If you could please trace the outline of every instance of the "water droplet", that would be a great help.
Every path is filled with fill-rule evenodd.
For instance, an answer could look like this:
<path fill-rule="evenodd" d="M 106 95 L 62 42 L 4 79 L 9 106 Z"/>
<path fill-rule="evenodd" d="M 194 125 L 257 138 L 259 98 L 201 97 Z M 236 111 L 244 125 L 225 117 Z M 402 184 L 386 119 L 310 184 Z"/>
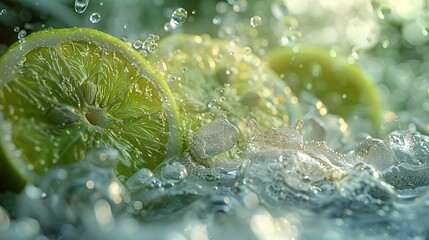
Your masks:
<path fill-rule="evenodd" d="M 14 32 L 18 33 L 20 29 L 17 25 L 16 27 L 14 27 L 13 31 L 14 29 Z"/>
<path fill-rule="evenodd" d="M 184 23 L 187 19 L 188 15 L 187 11 L 183 8 L 177 8 L 173 13 L 170 20 L 170 25 L 171 25 L 173 29 L 177 28 L 178 26 Z"/>
<path fill-rule="evenodd" d="M 95 12 L 91 14 L 90 17 L 90 21 L 93 23 L 98 23 L 100 21 L 101 17 L 101 15 L 99 13 Z"/>
<path fill-rule="evenodd" d="M 21 29 L 18 33 L 18 39 L 20 40 L 24 38 L 27 34 L 27 31 L 25 29 Z"/>
<path fill-rule="evenodd" d="M 78 13 L 82 13 L 87 9 L 89 2 L 89 0 L 75 0 L 75 11 Z"/>
<path fill-rule="evenodd" d="M 251 17 L 250 21 L 250 25 L 253 27 L 257 27 L 261 25 L 262 21 L 262 18 L 261 17 L 256 15 L 256 16 Z"/>

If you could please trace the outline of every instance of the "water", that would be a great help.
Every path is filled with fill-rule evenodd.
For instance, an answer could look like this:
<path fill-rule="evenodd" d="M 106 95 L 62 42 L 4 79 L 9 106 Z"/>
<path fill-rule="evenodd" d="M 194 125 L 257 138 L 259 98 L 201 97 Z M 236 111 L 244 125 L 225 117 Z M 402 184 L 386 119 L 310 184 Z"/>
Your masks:
<path fill-rule="evenodd" d="M 425 235 L 425 227 L 411 222 L 427 220 L 426 210 L 429 199 L 427 183 L 414 182 L 427 174 L 398 174 L 393 178 L 385 177 L 392 173 L 388 170 L 399 163 L 387 160 L 380 164 L 370 164 L 382 155 L 387 159 L 393 158 L 403 163 L 410 162 L 418 166 L 409 171 L 425 171 L 425 163 L 415 162 L 427 151 L 428 137 L 415 132 L 394 132 L 385 139 L 366 139 L 347 156 L 343 156 L 322 144 L 304 143 L 295 129 L 279 131 L 285 136 L 291 136 L 298 143 L 274 148 L 259 140 L 251 144 L 255 146 L 246 152 L 240 165 L 232 172 L 227 170 L 228 166 L 222 164 L 212 168 L 195 165 L 189 156 L 168 161 L 153 172 L 143 168 L 122 185 L 110 170 L 118 153 L 111 149 L 97 149 L 89 153 L 85 162 L 49 171 L 36 185 L 29 185 L 19 194 L 16 209 L 10 212 L 0 207 L 0 236 L 16 239 L 48 239 L 60 237 L 70 239 L 78 237 L 91 238 L 116 239 L 120 236 L 126 239 L 139 239 L 143 236 L 177 237 L 181 239 L 220 239 L 224 236 L 235 236 L 239 239 L 289 239 L 293 238 L 328 239 L 335 236 L 341 239 L 406 239 Z M 271 129 L 266 135 L 265 139 L 273 134 Z"/>
<path fill-rule="evenodd" d="M 225 119 L 217 119 L 195 131 L 187 151 L 177 158 L 168 159 L 155 170 L 141 169 L 125 182 L 120 182 L 112 171 L 119 158 L 117 150 L 105 148 L 93 149 L 82 162 L 49 171 L 40 180 L 28 185 L 19 193 L 0 193 L 0 239 L 264 239 L 426 239 L 428 235 L 429 175 L 428 88 L 429 84 L 427 39 L 427 3 L 416 1 L 416 5 L 388 4 L 384 1 L 318 1 L 314 0 L 292 1 L 274 0 L 268 1 L 227 0 L 215 4 L 204 0 L 201 5 L 213 7 L 213 14 L 205 8 L 197 5 L 180 7 L 169 5 L 163 16 L 148 2 L 132 5 L 132 0 L 115 4 L 116 15 L 106 11 L 112 3 L 108 1 L 90 12 L 85 12 L 89 1 L 76 1 L 71 13 L 94 15 L 87 24 L 126 39 L 135 39 L 130 44 L 145 57 L 156 56 L 159 41 L 171 33 L 201 31 L 247 47 L 248 53 L 263 56 L 268 50 L 281 46 L 293 47 L 299 44 L 319 44 L 331 49 L 331 56 L 350 56 L 349 61 L 360 63 L 377 82 L 384 105 L 382 132 L 377 135 L 370 134 L 364 121 L 357 119 L 346 120 L 329 112 L 328 107 L 312 96 L 304 96 L 298 100 L 304 113 L 296 128 L 275 128 L 261 129 L 256 121 L 249 120 L 250 135 L 243 139 L 238 128 Z M 15 23 L 13 38 L 21 38 L 33 31 Z M 14 12 L 8 8 L 1 11 L 0 18 L 11 16 Z M 315 65 L 311 74 L 318 77 L 324 70 Z M 211 164 L 210 157 L 220 161 Z M 196 12 L 189 16 L 185 9 Z M 157 19 L 154 25 L 148 25 L 153 19 Z M 166 32 L 162 31 L 166 19 Z M 73 26 L 83 25 L 74 21 Z"/>

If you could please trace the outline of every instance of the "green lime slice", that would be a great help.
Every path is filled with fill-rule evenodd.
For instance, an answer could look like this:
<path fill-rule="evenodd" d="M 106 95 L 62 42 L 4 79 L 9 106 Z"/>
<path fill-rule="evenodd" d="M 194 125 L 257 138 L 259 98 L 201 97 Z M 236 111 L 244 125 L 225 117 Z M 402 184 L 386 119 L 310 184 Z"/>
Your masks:
<path fill-rule="evenodd" d="M 168 36 L 160 42 L 156 55 L 149 59 L 164 76 L 173 94 L 182 116 L 182 121 L 186 130 L 184 142 L 188 142 L 189 137 L 202 126 L 211 122 L 216 119 L 226 119 L 239 129 L 242 135 L 248 131 L 249 121 L 255 120 L 259 128 L 292 126 L 297 121 L 298 111 L 298 99 L 292 95 L 289 87 L 257 57 L 251 53 L 249 49 L 240 47 L 233 43 L 211 38 L 206 35 L 185 35 L 181 34 Z"/>
<path fill-rule="evenodd" d="M 99 31 L 83 28 L 69 28 L 42 31 L 32 34 L 9 48 L 0 60 L 0 125 L 1 132 L 0 141 L 1 164 L 0 169 L 0 184 L 3 189 L 17 190 L 26 182 L 54 167 L 80 161 L 90 149 L 102 146 L 110 147 L 118 150 L 121 156 L 120 161 L 115 171 L 123 180 L 142 167 L 154 169 L 165 159 L 177 155 L 182 151 L 179 115 L 173 98 L 166 83 L 153 70 L 144 58 L 125 42 Z"/>
<path fill-rule="evenodd" d="M 382 123 L 382 113 L 381 100 L 375 83 L 364 71 L 359 65 L 349 63 L 345 57 L 337 56 L 333 57 L 328 50 L 318 47 L 304 46 L 300 47 L 273 49 L 267 56 L 268 65 L 285 80 L 295 94 L 299 96 L 302 91 L 308 91 L 321 100 L 327 107 L 329 112 L 342 116 L 346 120 L 357 116 L 362 119 L 368 119 L 372 125 L 371 132 L 378 133 Z"/>

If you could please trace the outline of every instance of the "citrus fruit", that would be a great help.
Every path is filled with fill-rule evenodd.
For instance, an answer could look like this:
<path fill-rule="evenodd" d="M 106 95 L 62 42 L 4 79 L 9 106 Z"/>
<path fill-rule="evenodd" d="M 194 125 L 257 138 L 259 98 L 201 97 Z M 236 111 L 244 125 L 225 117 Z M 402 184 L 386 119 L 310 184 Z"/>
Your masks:
<path fill-rule="evenodd" d="M 9 48 L 0 60 L 0 123 L 1 134 L 0 143 L 1 163 L 0 184 L 2 188 L 18 190 L 26 181 L 31 180 L 55 166 L 64 165 L 80 161 L 89 150 L 98 147 L 108 147 L 118 150 L 120 154 L 120 162 L 114 170 L 123 180 L 142 167 L 153 169 L 166 159 L 182 151 L 179 115 L 173 98 L 166 83 L 152 69 L 145 59 L 125 42 L 102 32 L 85 28 L 71 28 L 41 31 L 30 35 Z"/>
<path fill-rule="evenodd" d="M 262 128 L 269 127 L 286 127 L 294 124 L 298 115 L 297 98 L 292 96 L 290 88 L 256 56 L 251 53 L 250 49 L 243 48 L 234 43 L 212 38 L 207 35 L 191 35 L 177 34 L 165 38 L 160 42 L 157 52 L 150 60 L 167 80 L 182 116 L 182 122 L 186 130 L 185 137 L 185 143 L 189 143 L 189 137 L 202 126 L 211 122 L 216 119 L 226 119 L 240 130 L 242 136 L 246 133 L 249 120 L 256 121 L 258 127 Z"/>
<path fill-rule="evenodd" d="M 373 128 L 373 132 L 377 132 L 380 129 L 382 121 L 382 113 L 381 100 L 375 84 L 359 65 L 349 63 L 347 58 L 339 56 L 332 57 L 329 51 L 321 47 L 303 46 L 299 47 L 273 49 L 267 56 L 267 60 L 270 68 L 280 75 L 287 83 L 295 94 L 299 96 L 302 91 L 308 91 L 321 100 L 326 106 L 329 112 L 342 116 L 346 120 L 357 116 L 370 121 Z"/>

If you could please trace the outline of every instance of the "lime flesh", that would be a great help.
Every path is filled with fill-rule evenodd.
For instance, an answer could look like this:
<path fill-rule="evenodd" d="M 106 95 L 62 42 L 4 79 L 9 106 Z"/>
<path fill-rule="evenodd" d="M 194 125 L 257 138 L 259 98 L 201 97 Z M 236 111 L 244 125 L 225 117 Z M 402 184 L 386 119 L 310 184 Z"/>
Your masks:
<path fill-rule="evenodd" d="M 179 116 L 172 96 L 166 84 L 151 68 L 143 57 L 124 42 L 99 31 L 83 28 L 72 28 L 38 32 L 29 36 L 10 48 L 0 59 L 0 125 L 2 132 L 0 143 L 2 157 L 0 174 L 2 189 L 18 190 L 26 181 L 32 180 L 53 167 L 80 161 L 89 150 L 96 147 L 105 146 L 117 149 L 122 157 L 115 171 L 123 180 L 142 167 L 154 169 L 165 159 L 180 153 L 181 149 Z"/>

